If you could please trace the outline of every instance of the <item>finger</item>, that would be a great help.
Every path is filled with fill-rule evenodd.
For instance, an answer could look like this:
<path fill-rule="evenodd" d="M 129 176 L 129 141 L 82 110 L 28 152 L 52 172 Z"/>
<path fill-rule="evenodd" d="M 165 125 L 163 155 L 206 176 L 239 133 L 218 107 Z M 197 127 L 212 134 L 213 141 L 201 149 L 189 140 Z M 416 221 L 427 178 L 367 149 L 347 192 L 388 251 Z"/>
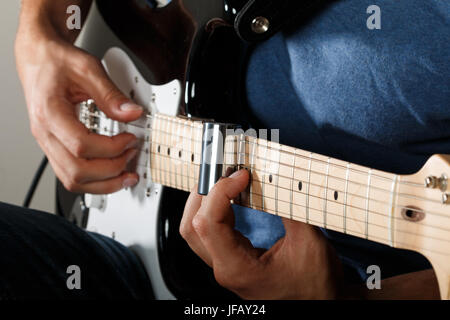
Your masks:
<path fill-rule="evenodd" d="M 238 196 L 240 192 L 244 191 L 248 183 L 249 175 L 246 170 L 241 170 L 234 174 L 228 178 L 223 179 L 216 184 L 207 197 L 204 198 L 202 205 L 198 213 L 193 220 L 193 225 L 203 244 L 210 255 L 213 261 L 214 268 L 227 266 L 230 270 L 236 269 L 244 263 L 252 263 L 253 258 L 260 255 L 260 251 L 254 248 L 249 241 L 238 232 L 234 230 L 234 217 L 230 201 Z"/>
<path fill-rule="evenodd" d="M 50 160 L 58 167 L 55 171 L 67 189 L 74 192 L 87 192 L 95 189 L 95 193 L 100 194 L 105 194 L 117 191 L 123 188 L 132 186 L 138 182 L 138 178 L 136 174 L 124 176 L 123 173 L 126 169 L 127 164 L 136 156 L 137 150 L 132 148 L 119 157 L 111 159 L 99 159 L 87 160 L 74 158 L 56 138 L 49 133 L 44 147 L 44 149 Z M 107 186 L 107 183 L 103 183 L 119 177 L 122 177 L 122 186 L 117 186 L 118 181 L 113 181 L 111 186 Z M 103 182 L 100 184 L 92 184 L 95 182 Z"/>
<path fill-rule="evenodd" d="M 72 105 L 64 98 L 60 98 L 50 102 L 47 107 L 49 115 L 51 115 L 51 118 L 47 117 L 48 125 L 50 131 L 71 153 L 74 157 L 87 159 L 94 158 L 113 158 L 122 154 L 126 150 L 137 146 L 138 142 L 137 138 L 133 135 L 128 133 L 123 133 L 112 137 L 96 134 L 91 132 L 79 121 Z"/>
<path fill-rule="evenodd" d="M 195 230 L 192 224 L 193 219 L 197 213 L 201 205 L 203 197 L 197 193 L 197 186 L 195 186 L 192 191 L 186 203 L 182 219 L 180 225 L 180 233 L 187 243 L 192 250 L 206 263 L 212 268 L 212 263 L 211 258 Z"/>
<path fill-rule="evenodd" d="M 121 92 L 111 80 L 109 77 L 100 61 L 91 56 L 82 54 L 82 58 L 81 59 L 86 65 L 78 71 L 78 77 L 82 79 L 79 84 L 95 101 L 97 106 L 110 118 L 122 122 L 128 122 L 136 120 L 143 114 L 143 108 L 133 102 Z M 85 74 L 79 74 L 80 70 L 86 70 Z"/>
<path fill-rule="evenodd" d="M 110 194 L 121 190 L 121 189 L 135 186 L 139 181 L 139 176 L 135 173 L 128 173 L 126 172 L 118 177 L 102 181 L 88 183 L 75 187 L 75 192 L 80 192 L 94 194 Z M 79 191 L 76 190 L 79 186 Z"/>

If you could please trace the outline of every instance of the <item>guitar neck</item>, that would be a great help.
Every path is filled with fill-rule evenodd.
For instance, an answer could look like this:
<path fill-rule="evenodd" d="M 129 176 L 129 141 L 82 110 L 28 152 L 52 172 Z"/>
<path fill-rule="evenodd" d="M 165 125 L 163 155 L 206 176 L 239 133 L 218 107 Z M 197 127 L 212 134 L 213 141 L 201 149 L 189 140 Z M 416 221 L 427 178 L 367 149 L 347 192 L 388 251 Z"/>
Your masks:
<path fill-rule="evenodd" d="M 225 165 L 248 169 L 251 174 L 251 182 L 247 190 L 235 202 L 243 206 L 267 212 L 271 214 L 394 246 L 396 242 L 394 235 L 396 221 L 400 214 L 401 207 L 398 203 L 399 188 L 402 177 L 397 175 L 376 170 L 249 136 L 237 135 L 227 137 L 225 144 Z M 156 115 L 153 120 L 150 157 L 152 178 L 154 182 L 185 191 L 192 191 L 198 180 L 202 147 L 202 123 L 163 115 Z"/>

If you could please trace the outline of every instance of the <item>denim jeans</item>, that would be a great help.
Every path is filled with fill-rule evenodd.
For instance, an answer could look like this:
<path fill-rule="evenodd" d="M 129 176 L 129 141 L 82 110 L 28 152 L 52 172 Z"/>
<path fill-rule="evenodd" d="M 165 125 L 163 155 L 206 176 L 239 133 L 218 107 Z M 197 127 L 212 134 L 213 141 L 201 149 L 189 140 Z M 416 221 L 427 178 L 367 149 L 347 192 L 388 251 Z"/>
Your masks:
<path fill-rule="evenodd" d="M 105 299 L 153 299 L 153 294 L 150 281 L 139 259 L 127 248 L 114 240 L 98 234 L 87 232 L 57 216 L 37 211 L 0 203 L 0 299 Z M 74 273 L 67 268 L 71 266 L 79 266 L 81 288 L 70 290 L 67 284 L 68 280 Z"/>

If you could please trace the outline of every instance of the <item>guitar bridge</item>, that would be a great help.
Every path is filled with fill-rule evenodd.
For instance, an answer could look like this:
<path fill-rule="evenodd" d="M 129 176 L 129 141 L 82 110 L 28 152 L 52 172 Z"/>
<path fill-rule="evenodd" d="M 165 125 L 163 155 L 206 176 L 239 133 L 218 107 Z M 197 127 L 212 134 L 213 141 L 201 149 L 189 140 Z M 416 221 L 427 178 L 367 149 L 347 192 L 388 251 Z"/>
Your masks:
<path fill-rule="evenodd" d="M 96 105 L 94 101 L 95 100 L 90 99 L 81 103 L 78 105 L 79 119 L 91 132 L 98 133 L 100 128 L 99 126 L 100 122 L 100 115 L 99 110 Z"/>

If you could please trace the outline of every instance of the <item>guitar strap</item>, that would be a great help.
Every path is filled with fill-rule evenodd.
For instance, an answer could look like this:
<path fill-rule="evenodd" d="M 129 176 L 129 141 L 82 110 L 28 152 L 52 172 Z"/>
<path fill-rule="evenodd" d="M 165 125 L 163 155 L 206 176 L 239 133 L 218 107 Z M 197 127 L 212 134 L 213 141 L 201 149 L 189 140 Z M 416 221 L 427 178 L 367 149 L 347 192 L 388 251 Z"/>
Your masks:
<path fill-rule="evenodd" d="M 321 11 L 326 6 L 338 0 L 249 0 L 242 8 L 237 15 L 235 20 L 234 27 L 237 33 L 242 40 L 252 43 L 266 40 L 279 31 L 294 24 L 298 27 L 304 24 Z"/>

